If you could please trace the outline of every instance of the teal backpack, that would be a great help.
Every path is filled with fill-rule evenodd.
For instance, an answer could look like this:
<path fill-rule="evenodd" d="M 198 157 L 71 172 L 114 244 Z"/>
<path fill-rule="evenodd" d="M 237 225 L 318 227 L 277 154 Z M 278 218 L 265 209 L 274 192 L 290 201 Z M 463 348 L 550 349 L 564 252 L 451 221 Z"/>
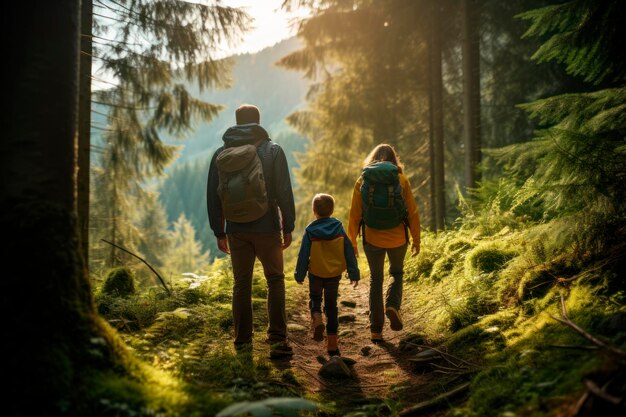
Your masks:
<path fill-rule="evenodd" d="M 398 167 L 393 163 L 386 161 L 371 163 L 362 169 L 362 176 L 361 193 L 363 204 L 363 222 L 369 227 L 376 229 L 391 229 L 405 222 L 407 215 L 407 208 L 402 196 L 402 191 L 399 181 Z"/>

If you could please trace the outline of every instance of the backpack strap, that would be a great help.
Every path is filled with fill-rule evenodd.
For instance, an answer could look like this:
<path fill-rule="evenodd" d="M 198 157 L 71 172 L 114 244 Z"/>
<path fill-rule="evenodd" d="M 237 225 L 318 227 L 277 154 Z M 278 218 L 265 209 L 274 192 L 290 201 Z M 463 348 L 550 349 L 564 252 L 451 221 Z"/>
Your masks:
<path fill-rule="evenodd" d="M 272 217 L 275 222 L 275 226 L 281 229 L 280 219 L 278 215 L 278 208 L 275 200 L 274 189 L 272 181 L 273 164 L 272 157 L 272 143 L 270 138 L 257 145 L 260 151 L 264 145 L 265 149 L 261 151 L 260 159 L 262 164 L 266 187 L 269 207 Z"/>
<path fill-rule="evenodd" d="M 261 161 L 267 190 L 268 196 L 273 201 L 273 192 L 272 194 L 273 187 L 270 186 L 271 176 L 273 165 L 271 159 L 271 141 L 269 139 L 257 145 L 257 147 L 260 151 L 263 146 L 266 148 L 262 152 L 260 156 Z"/>
<path fill-rule="evenodd" d="M 362 241 L 363 247 L 364 248 L 366 243 L 365 230 L 365 223 L 363 219 L 362 219 L 360 224 L 361 228 Z"/>

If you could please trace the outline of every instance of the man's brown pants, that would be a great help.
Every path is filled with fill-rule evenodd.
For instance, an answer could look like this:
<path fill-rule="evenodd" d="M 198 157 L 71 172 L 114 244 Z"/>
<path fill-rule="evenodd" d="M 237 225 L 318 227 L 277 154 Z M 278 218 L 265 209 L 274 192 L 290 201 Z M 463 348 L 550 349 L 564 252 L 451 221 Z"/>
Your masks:
<path fill-rule="evenodd" d="M 280 232 L 272 233 L 235 233 L 227 235 L 231 256 L 234 278 L 232 309 L 234 322 L 235 338 L 235 344 L 252 343 L 253 331 L 252 290 L 252 279 L 254 266 L 256 258 L 261 262 L 267 282 L 268 291 L 267 296 L 268 332 L 268 342 L 273 343 L 286 341 L 285 286 L 282 241 Z"/>

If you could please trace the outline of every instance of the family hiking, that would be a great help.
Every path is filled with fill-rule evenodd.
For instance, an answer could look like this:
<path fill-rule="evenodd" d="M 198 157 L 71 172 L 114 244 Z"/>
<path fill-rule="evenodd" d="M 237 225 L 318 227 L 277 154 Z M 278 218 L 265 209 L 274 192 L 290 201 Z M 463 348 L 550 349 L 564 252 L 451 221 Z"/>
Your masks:
<path fill-rule="evenodd" d="M 311 334 L 313 341 L 321 342 L 326 338 L 326 350 L 330 356 L 340 355 L 338 336 L 338 301 L 340 280 L 345 273 L 355 291 L 361 276 L 357 263 L 359 235 L 370 271 L 369 312 L 371 339 L 373 343 L 384 343 L 385 317 L 392 332 L 404 329 L 401 311 L 405 255 L 409 247 L 413 257 L 420 252 L 420 222 L 418 208 L 402 163 L 394 148 L 387 144 L 379 144 L 366 157 L 353 189 L 347 233 L 341 221 L 333 217 L 335 198 L 322 190 L 312 197 L 311 208 L 315 220 L 306 226 L 299 249 L 294 278 L 299 285 L 308 279 Z M 267 283 L 267 306 L 268 324 L 266 341 L 270 346 L 270 359 L 293 356 L 293 350 L 288 341 L 285 305 L 285 278 L 283 251 L 290 246 L 295 225 L 295 204 L 286 156 L 282 148 L 271 140 L 267 132 L 260 124 L 260 111 L 255 105 L 244 104 L 235 110 L 236 125 L 227 129 L 223 136 L 223 146 L 216 150 L 210 164 L 207 187 L 207 202 L 210 227 L 216 237 L 219 250 L 230 255 L 234 279 L 232 305 L 234 328 L 234 346 L 237 352 L 252 351 L 253 337 L 252 281 L 254 265 L 257 258 L 261 263 Z M 386 259 L 389 266 L 388 273 L 389 281 L 383 295 Z"/>

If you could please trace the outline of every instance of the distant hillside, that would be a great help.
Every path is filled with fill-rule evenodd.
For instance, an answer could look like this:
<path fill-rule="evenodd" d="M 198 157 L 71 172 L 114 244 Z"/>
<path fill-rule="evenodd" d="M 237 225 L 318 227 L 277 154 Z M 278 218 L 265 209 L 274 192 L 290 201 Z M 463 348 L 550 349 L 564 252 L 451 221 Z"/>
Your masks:
<path fill-rule="evenodd" d="M 222 145 L 221 138 L 224 131 L 235 123 L 234 112 L 241 103 L 250 103 L 258 106 L 261 111 L 261 125 L 267 129 L 273 139 L 284 133 L 291 131 L 285 122 L 285 117 L 303 104 L 310 82 L 302 78 L 302 73 L 286 70 L 274 65 L 281 58 L 299 48 L 299 41 L 294 37 L 255 53 L 236 56 L 232 74 L 232 89 L 205 92 L 199 96 L 207 102 L 224 105 L 225 109 L 210 123 L 200 123 L 192 135 L 184 139 L 165 139 L 171 143 L 176 143 L 184 147 L 174 166 L 193 160 L 209 158 L 213 151 Z"/>

